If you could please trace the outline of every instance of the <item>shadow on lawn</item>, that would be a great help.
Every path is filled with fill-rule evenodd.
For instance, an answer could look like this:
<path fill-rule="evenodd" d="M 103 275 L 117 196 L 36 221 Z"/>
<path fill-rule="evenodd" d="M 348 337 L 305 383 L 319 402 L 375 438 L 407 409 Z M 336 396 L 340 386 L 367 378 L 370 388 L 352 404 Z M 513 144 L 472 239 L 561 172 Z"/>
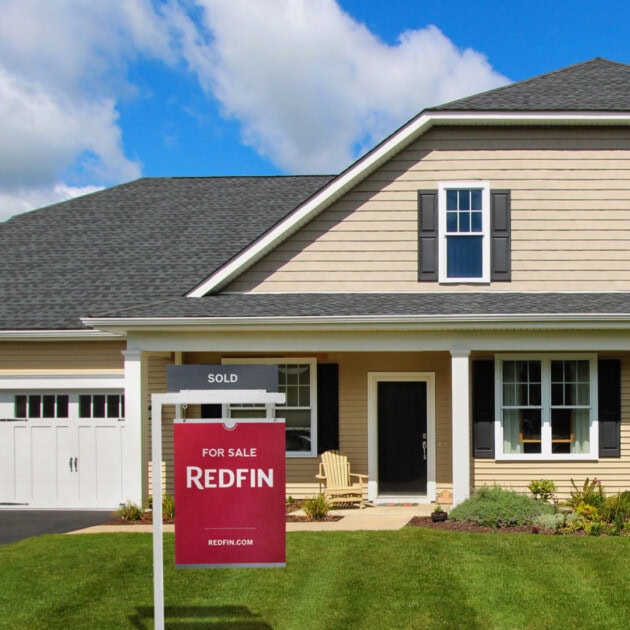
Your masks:
<path fill-rule="evenodd" d="M 259 616 L 251 612 L 248 608 L 241 606 L 166 606 L 165 611 L 165 628 L 174 628 L 179 629 L 208 627 L 206 628 L 219 627 L 234 630 L 272 630 L 271 625 L 259 619 Z M 132 627 L 144 630 L 153 627 L 154 607 L 141 607 L 136 609 L 138 613 L 129 617 Z"/>

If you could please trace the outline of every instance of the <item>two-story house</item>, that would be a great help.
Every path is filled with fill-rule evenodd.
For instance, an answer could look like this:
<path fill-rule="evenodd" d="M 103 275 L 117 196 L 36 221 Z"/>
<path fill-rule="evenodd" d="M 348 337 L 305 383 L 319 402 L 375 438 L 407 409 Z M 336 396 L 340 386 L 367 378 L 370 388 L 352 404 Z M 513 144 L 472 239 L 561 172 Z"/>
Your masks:
<path fill-rule="evenodd" d="M 459 503 L 476 487 L 494 483 L 524 491 L 531 479 L 550 478 L 567 494 L 571 479 L 598 478 L 613 492 L 630 487 L 630 67 L 600 58 L 424 111 L 337 176 L 143 179 L 16 217 L 0 226 L 4 262 L 0 277 L 0 503 L 44 507 L 110 507 L 128 499 L 139 501 L 150 493 L 150 393 L 164 391 L 168 364 L 275 363 L 287 405 L 266 411 L 242 405 L 191 407 L 179 411 L 191 417 L 244 417 L 267 412 L 286 418 L 287 495 L 314 495 L 319 452 L 336 447 L 349 456 L 354 470 L 368 473 L 370 500 L 430 502 L 445 490 Z M 162 480 L 172 489 L 172 410 L 164 414 Z"/>

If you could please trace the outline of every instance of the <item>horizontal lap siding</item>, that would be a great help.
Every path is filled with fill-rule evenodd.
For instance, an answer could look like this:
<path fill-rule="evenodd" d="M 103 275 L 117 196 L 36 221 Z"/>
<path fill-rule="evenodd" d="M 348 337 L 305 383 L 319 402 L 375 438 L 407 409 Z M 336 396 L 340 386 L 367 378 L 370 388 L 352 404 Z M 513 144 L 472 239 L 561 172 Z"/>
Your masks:
<path fill-rule="evenodd" d="M 436 188 L 439 182 L 475 180 L 489 181 L 491 188 L 512 190 L 512 283 L 494 283 L 483 290 L 583 290 L 586 279 L 590 290 L 625 290 L 630 279 L 630 130 L 621 128 L 514 128 L 435 128 L 399 154 L 250 269 L 228 288 L 233 291 L 478 291 L 475 285 L 457 287 L 417 282 L 417 193 L 419 189 Z"/>
<path fill-rule="evenodd" d="M 558 489 L 558 495 L 562 498 L 568 496 L 572 489 L 571 478 L 580 488 L 587 477 L 599 479 L 607 492 L 614 493 L 630 489 L 630 359 L 625 357 L 622 361 L 621 458 L 603 458 L 593 462 L 501 462 L 488 459 L 474 459 L 474 487 L 478 488 L 483 486 L 496 484 L 526 493 L 529 482 L 535 479 L 549 479 L 554 481 Z"/>
<path fill-rule="evenodd" d="M 96 374 L 111 373 L 124 373 L 124 361 L 122 352 L 125 348 L 125 342 L 40 342 L 6 342 L 0 343 L 0 374 L 67 374 L 92 372 Z"/>
<path fill-rule="evenodd" d="M 174 492 L 173 477 L 173 420 L 175 416 L 175 409 L 173 405 L 163 406 L 162 413 L 162 476 L 162 482 L 163 490 L 171 494 Z M 152 393 L 166 393 L 166 367 L 173 363 L 171 357 L 162 355 L 148 355 L 146 362 L 148 377 L 148 384 L 149 400 Z M 149 494 L 153 494 L 152 485 L 152 472 L 151 423 L 149 420 L 146 435 L 148 442 L 148 455 L 147 472 L 149 483 Z"/>

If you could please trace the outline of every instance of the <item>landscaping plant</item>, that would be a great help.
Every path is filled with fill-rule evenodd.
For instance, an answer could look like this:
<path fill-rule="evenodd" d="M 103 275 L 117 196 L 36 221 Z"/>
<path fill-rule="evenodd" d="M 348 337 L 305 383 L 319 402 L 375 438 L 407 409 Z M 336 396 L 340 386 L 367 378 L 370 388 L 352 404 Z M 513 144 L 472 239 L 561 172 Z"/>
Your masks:
<path fill-rule="evenodd" d="M 125 504 L 120 506 L 116 513 L 119 518 L 129 521 L 136 521 L 141 519 L 143 515 L 143 511 L 142 508 L 130 500 L 128 500 Z"/>
<path fill-rule="evenodd" d="M 323 493 L 305 500 L 303 508 L 306 515 L 309 520 L 319 520 L 324 519 L 327 515 L 331 507 Z"/>
<path fill-rule="evenodd" d="M 471 497 L 452 509 L 449 513 L 449 518 L 454 521 L 467 521 L 479 525 L 498 528 L 529 525 L 534 523 L 538 517 L 544 514 L 553 514 L 553 507 L 531 497 L 509 490 L 504 489 L 499 486 L 481 488 Z"/>

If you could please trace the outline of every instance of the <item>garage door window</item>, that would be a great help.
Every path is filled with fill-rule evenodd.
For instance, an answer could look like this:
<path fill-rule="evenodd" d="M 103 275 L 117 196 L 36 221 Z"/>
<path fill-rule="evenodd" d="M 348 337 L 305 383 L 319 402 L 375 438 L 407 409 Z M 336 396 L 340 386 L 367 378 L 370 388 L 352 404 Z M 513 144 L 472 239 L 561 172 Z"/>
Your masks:
<path fill-rule="evenodd" d="M 68 418 L 69 402 L 69 395 L 35 394 L 28 395 L 19 395 L 15 396 L 15 418 Z"/>
<path fill-rule="evenodd" d="M 103 395 L 103 394 L 83 394 L 79 396 L 79 418 L 121 418 L 125 416 L 124 405 L 124 396 L 116 394 Z"/>

